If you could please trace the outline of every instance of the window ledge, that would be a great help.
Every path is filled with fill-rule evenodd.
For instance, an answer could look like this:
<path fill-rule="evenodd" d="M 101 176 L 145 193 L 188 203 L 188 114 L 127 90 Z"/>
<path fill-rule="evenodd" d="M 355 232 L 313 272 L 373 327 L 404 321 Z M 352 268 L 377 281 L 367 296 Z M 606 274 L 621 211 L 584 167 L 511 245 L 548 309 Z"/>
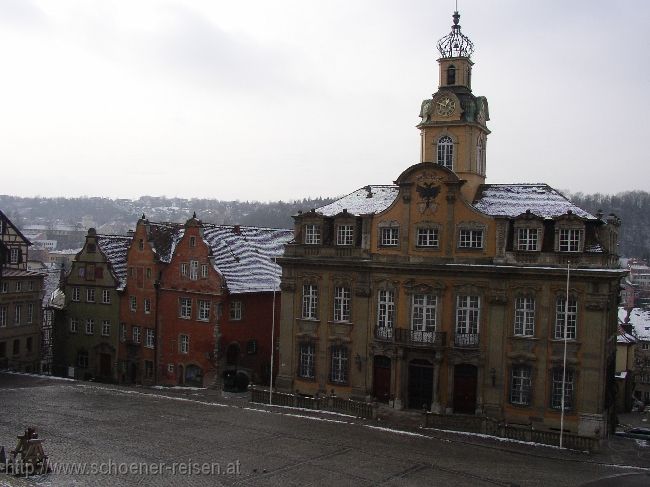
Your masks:
<path fill-rule="evenodd" d="M 328 320 L 327 323 L 331 325 L 341 325 L 352 326 L 354 322 L 350 321 L 342 321 Z"/>
<path fill-rule="evenodd" d="M 539 338 L 534 336 L 518 335 L 513 335 L 509 336 L 510 339 L 521 340 L 529 340 L 538 341 L 541 339 Z"/>

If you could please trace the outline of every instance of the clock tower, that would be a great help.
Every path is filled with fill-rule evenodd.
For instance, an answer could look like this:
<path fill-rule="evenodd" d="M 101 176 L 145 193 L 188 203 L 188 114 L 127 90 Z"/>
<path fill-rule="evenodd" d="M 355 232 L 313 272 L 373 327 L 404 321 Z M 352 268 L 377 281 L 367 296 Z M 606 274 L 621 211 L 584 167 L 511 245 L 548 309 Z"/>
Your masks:
<path fill-rule="evenodd" d="M 486 143 L 489 132 L 486 123 L 489 118 L 488 106 L 486 97 L 473 95 L 471 87 L 471 78 L 473 63 L 470 58 L 474 47 L 470 39 L 463 34 L 459 24 L 460 14 L 456 11 L 453 15 L 452 32 L 438 41 L 437 46 L 440 56 L 438 60 L 439 68 L 439 90 L 429 99 L 423 101 L 420 113 L 421 121 L 417 126 L 421 134 L 421 161 L 439 164 L 453 171 L 462 179 L 466 181 L 461 188 L 462 193 L 469 201 L 473 200 L 478 186 L 485 182 L 486 170 Z"/>

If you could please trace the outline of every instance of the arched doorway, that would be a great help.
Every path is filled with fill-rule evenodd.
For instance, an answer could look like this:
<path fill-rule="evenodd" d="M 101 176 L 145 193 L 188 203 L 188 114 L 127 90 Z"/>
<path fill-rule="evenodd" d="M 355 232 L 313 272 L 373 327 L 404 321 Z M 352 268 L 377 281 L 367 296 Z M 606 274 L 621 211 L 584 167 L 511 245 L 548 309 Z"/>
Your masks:
<path fill-rule="evenodd" d="M 387 403 L 390 398 L 391 365 L 391 358 L 384 356 L 375 356 L 373 363 L 373 394 L 377 401 Z"/>
<path fill-rule="evenodd" d="M 433 388 L 433 367 L 432 363 L 426 360 L 416 359 L 409 362 L 408 377 L 408 407 L 411 409 L 424 409 L 429 410 L 431 407 Z"/>
<path fill-rule="evenodd" d="M 477 367 L 469 364 L 459 364 L 454 367 L 454 390 L 453 401 L 454 413 L 467 414 L 475 414 L 476 410 L 477 390 Z"/>

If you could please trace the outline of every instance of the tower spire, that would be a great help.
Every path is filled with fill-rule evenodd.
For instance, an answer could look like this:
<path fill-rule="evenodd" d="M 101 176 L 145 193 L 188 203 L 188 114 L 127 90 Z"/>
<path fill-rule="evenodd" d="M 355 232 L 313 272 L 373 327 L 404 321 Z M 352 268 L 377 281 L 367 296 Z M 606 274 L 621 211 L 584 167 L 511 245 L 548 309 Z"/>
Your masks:
<path fill-rule="evenodd" d="M 473 44 L 470 39 L 461 32 L 461 27 L 459 23 L 460 16 L 456 4 L 456 9 L 452 15 L 453 23 L 451 32 L 447 35 L 439 40 L 437 44 L 438 49 L 442 58 L 446 58 L 465 57 L 469 58 L 473 52 L 474 48 Z"/>

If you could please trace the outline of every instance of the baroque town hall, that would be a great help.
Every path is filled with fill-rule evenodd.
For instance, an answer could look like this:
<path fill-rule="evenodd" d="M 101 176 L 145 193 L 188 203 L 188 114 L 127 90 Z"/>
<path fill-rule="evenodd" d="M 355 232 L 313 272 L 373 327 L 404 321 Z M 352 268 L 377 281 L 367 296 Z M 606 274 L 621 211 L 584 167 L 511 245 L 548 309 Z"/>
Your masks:
<path fill-rule="evenodd" d="M 282 277 L 279 389 L 309 395 L 332 393 L 343 397 L 373 399 L 398 409 L 428 410 L 435 413 L 479 415 L 539 429 L 559 429 L 564 385 L 565 430 L 585 436 L 603 436 L 611 426 L 618 286 L 623 273 L 618 267 L 617 244 L 620 221 L 615 216 L 591 215 L 545 184 L 485 184 L 489 112 L 486 98 L 472 93 L 472 43 L 461 31 L 458 12 L 454 13 L 452 31 L 438 42 L 439 90 L 422 104 L 420 114 L 421 162 L 403 170 L 392 185 L 364 187 L 328 205 L 295 216 L 294 239 L 281 259 Z M 567 357 L 564 365 L 565 329 Z"/>

